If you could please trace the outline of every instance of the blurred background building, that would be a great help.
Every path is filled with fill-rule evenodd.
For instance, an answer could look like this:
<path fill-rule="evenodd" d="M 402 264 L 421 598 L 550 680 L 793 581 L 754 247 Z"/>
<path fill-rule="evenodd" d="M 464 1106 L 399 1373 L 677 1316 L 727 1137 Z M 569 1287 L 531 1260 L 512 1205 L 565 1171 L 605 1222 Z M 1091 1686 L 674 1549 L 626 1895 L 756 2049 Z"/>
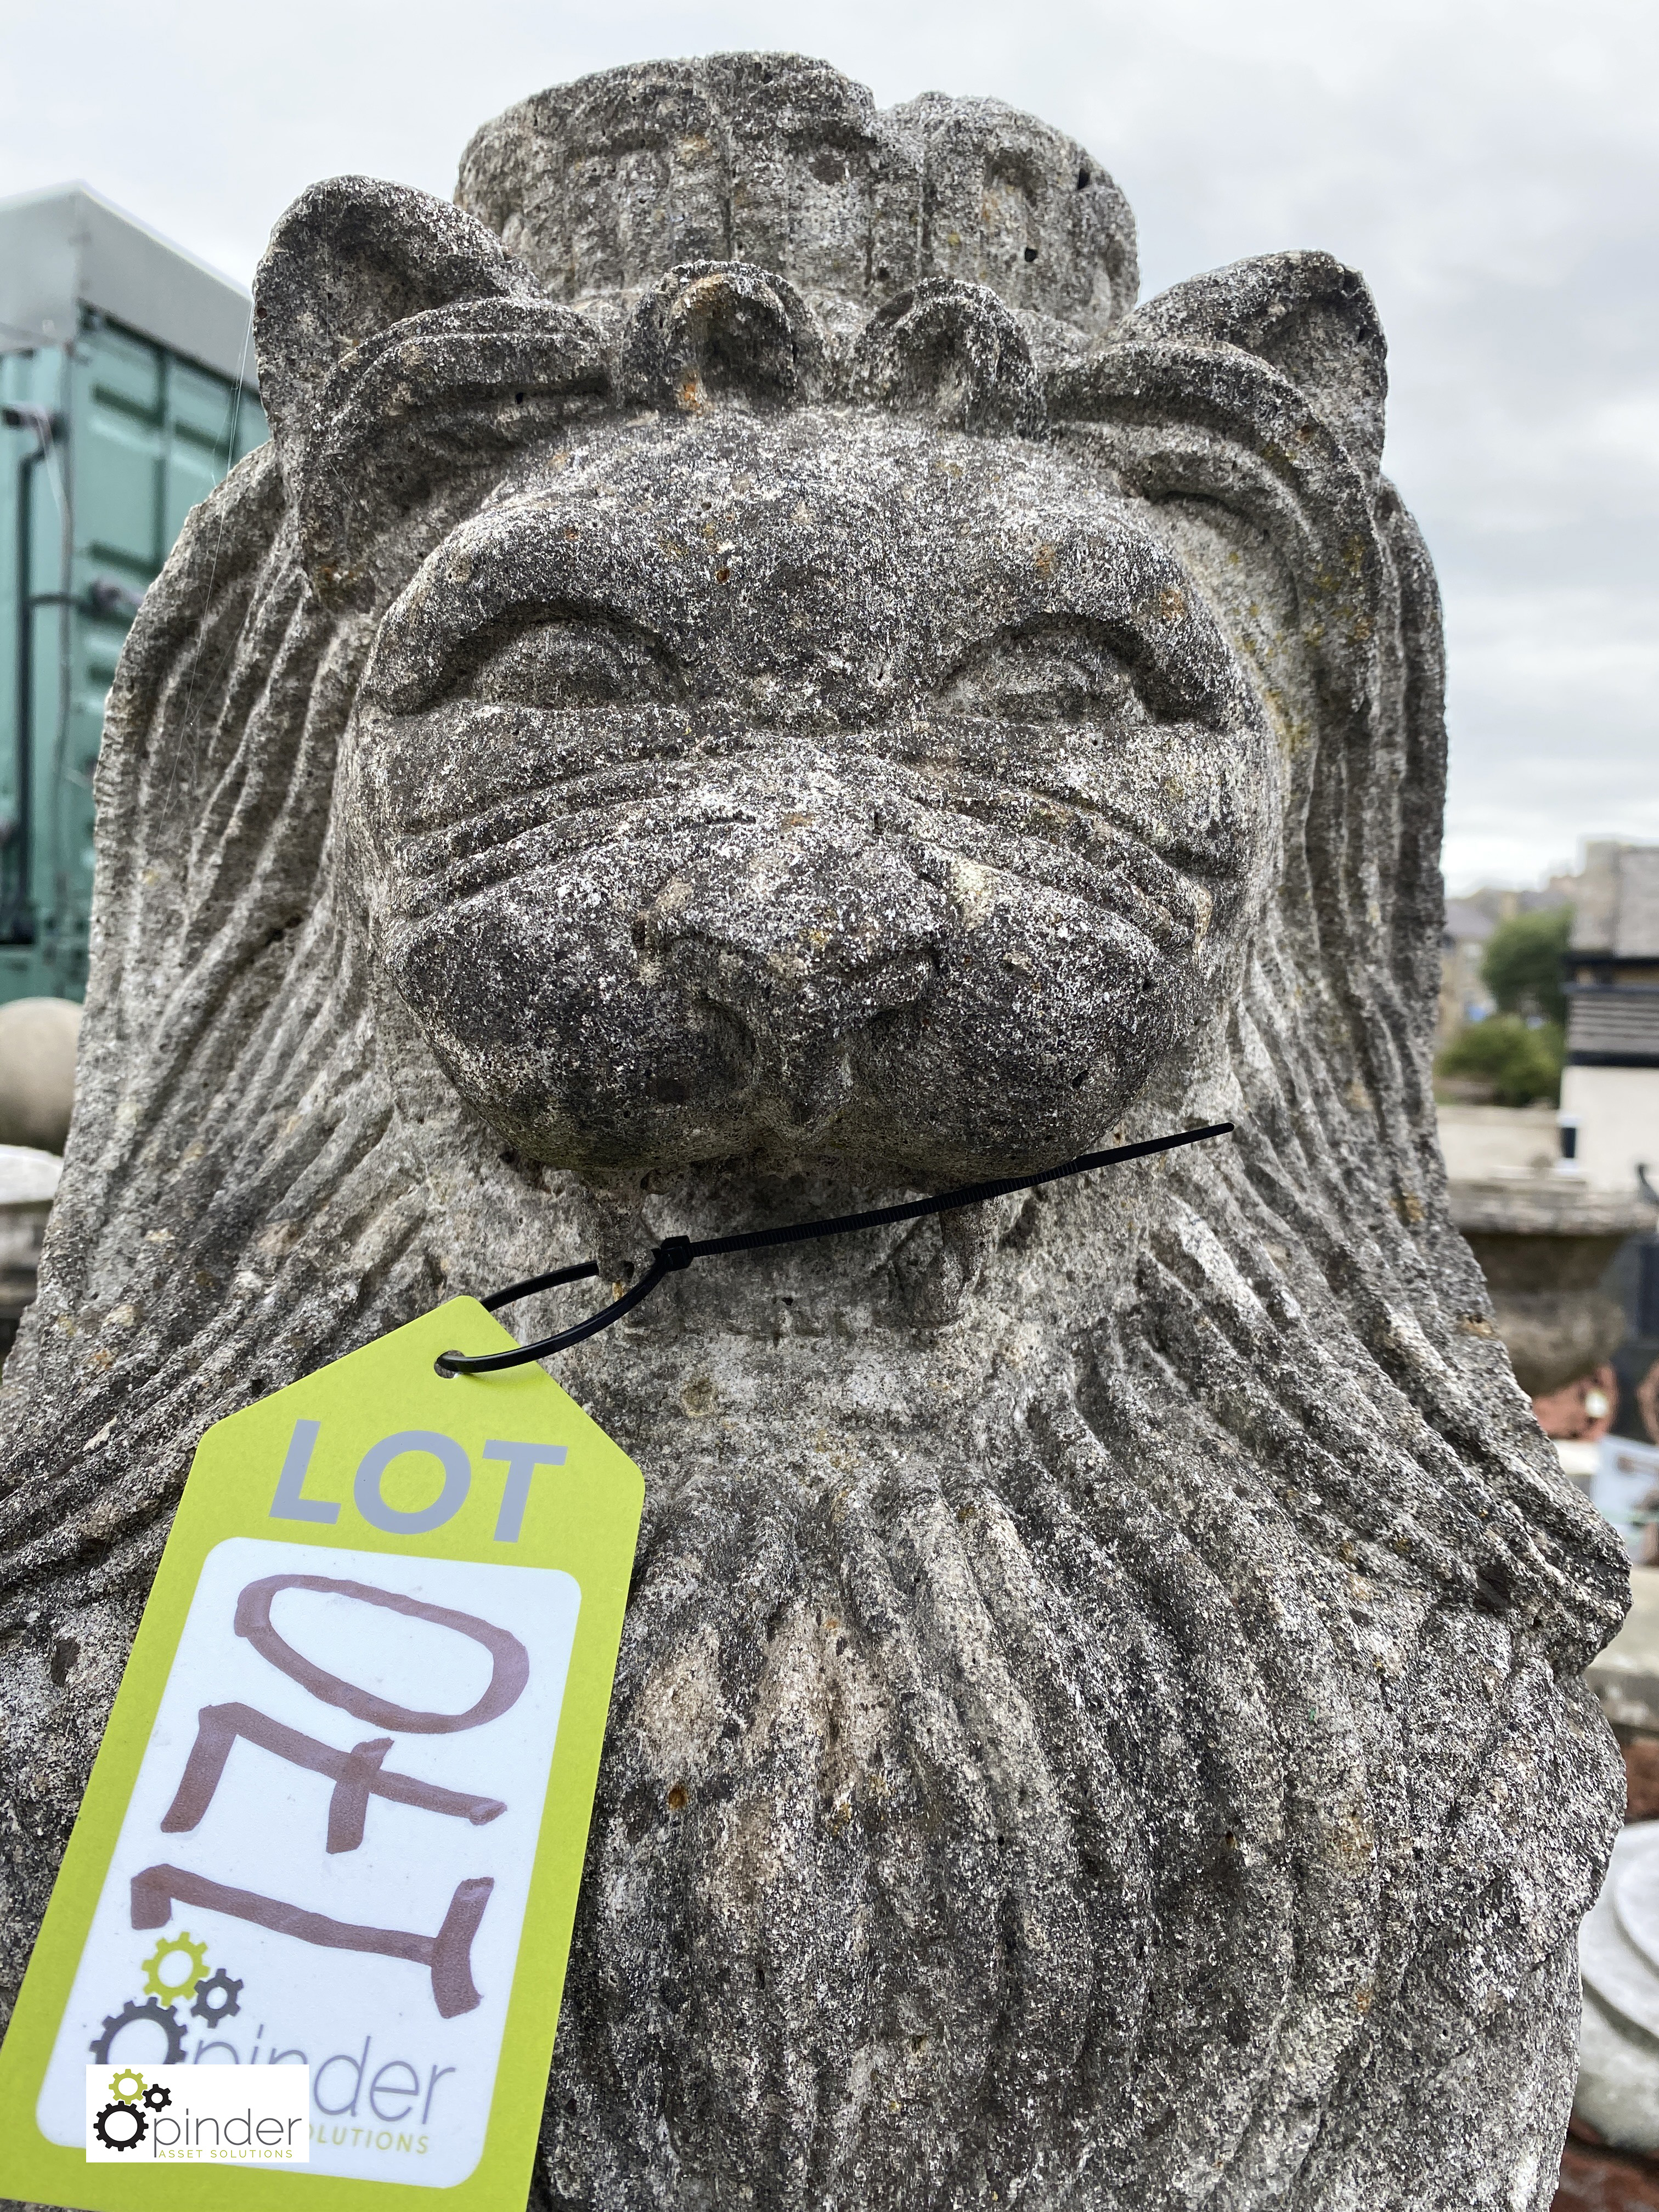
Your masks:
<path fill-rule="evenodd" d="M 1659 1559 L 1659 1461 L 1650 1468 L 1643 1454 L 1659 1450 L 1659 846 L 1608 840 L 1589 842 L 1577 875 L 1555 877 L 1540 890 L 1486 890 L 1446 903 L 1437 1081 L 1437 1111 L 1454 1218 L 1469 1237 L 1493 1295 L 1495 1324 L 1546 1431 L 1557 1441 L 1565 1463 L 1622 1528 L 1633 1559 Z"/>
<path fill-rule="evenodd" d="M 1608 842 L 1589 845 L 1566 952 L 1568 1007 L 1561 1110 L 1567 1152 L 1596 1188 L 1623 1191 L 1632 1182 L 1659 1183 L 1659 847 Z"/>
<path fill-rule="evenodd" d="M 35 1265 L 71 1113 L 78 1007 L 86 985 L 93 874 L 93 782 L 107 694 L 127 629 L 190 511 L 268 431 L 258 397 L 247 293 L 80 185 L 0 202 L 0 1358 L 34 1291 Z"/>
<path fill-rule="evenodd" d="M 106 695 L 127 627 L 188 514 L 240 457 L 266 437 L 250 344 L 250 301 L 245 291 L 76 184 L 0 204 L 0 1004 L 33 995 L 78 1000 L 84 991 L 92 878 L 92 783 Z"/>

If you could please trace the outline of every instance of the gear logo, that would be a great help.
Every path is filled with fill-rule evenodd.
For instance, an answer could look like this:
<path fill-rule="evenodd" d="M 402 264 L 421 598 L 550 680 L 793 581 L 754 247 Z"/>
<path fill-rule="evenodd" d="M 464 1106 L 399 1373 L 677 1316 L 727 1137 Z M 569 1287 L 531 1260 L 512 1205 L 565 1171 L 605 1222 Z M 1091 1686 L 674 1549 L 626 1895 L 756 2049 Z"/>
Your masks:
<path fill-rule="evenodd" d="M 120 2010 L 104 2018 L 101 2033 L 89 2045 L 94 2063 L 100 2065 L 111 2064 L 113 2044 L 125 2029 L 146 2022 L 160 2028 L 166 2039 L 165 2057 L 161 2063 L 170 2064 L 183 2063 L 185 2054 L 185 2036 L 171 2005 L 162 2005 L 153 1996 L 142 2001 L 128 1999 Z"/>
<path fill-rule="evenodd" d="M 137 2148 L 149 2134 L 149 2123 L 143 2110 L 135 2102 L 114 2101 L 103 2107 L 95 2117 L 92 2126 L 100 2142 L 107 2148 L 121 2154 Z"/>
<path fill-rule="evenodd" d="M 207 1944 L 184 1932 L 163 1937 L 142 1966 L 144 1996 L 125 2000 L 119 2010 L 104 2017 L 101 2032 L 89 2046 L 95 2064 L 112 2064 L 116 2040 L 130 2027 L 146 2026 L 160 2030 L 166 2046 L 161 2057 L 155 2057 L 152 2043 L 142 2048 L 148 2063 L 171 2065 L 185 2063 L 188 2021 L 179 2018 L 179 2004 L 187 2003 L 189 2014 L 211 2029 L 240 2014 L 244 1983 L 221 1966 L 207 1973 Z M 147 2087 L 143 2075 L 134 2067 L 116 2067 L 108 2094 L 117 2104 L 136 2105 L 141 2101 L 153 2112 L 165 2109 L 171 2098 L 162 2084 Z"/>
<path fill-rule="evenodd" d="M 194 2015 L 212 2027 L 240 2013 L 240 1998 L 244 1984 L 242 1981 L 230 1977 L 222 1966 L 202 1981 L 197 1989 L 191 2009 Z"/>
<path fill-rule="evenodd" d="M 185 1930 L 174 1936 L 163 1936 L 153 1954 L 143 1963 L 145 1994 L 168 2005 L 190 1998 L 206 1973 L 207 1945 L 191 1937 Z M 161 1970 L 168 1961 L 186 1960 L 188 1964 L 182 1977 L 168 1980 Z"/>

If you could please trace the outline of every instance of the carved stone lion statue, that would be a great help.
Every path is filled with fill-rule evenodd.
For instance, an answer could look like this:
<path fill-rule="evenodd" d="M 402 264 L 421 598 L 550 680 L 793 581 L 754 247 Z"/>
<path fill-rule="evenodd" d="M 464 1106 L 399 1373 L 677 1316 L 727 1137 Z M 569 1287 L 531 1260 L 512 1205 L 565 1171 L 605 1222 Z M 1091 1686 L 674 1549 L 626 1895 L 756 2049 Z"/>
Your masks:
<path fill-rule="evenodd" d="M 1620 1811 L 1618 1753 L 1578 1678 L 1626 1603 L 1618 1546 L 1563 1480 L 1509 1372 L 1478 1270 L 1447 1218 L 1429 1081 L 1444 745 L 1437 599 L 1421 542 L 1380 465 L 1383 340 L 1364 282 L 1320 252 L 1280 252 L 1194 279 L 1139 307 L 1131 215 L 1097 160 L 998 102 L 928 97 L 890 112 L 820 63 L 743 55 L 620 70 L 526 100 L 478 134 L 453 205 L 360 178 L 319 185 L 282 218 L 257 281 L 258 356 L 274 436 L 198 509 L 136 623 L 112 696 L 100 779 L 98 909 L 76 1119 L 41 1284 L 3 1386 L 9 1757 L 5 1926 L 14 1984 L 44 1904 L 196 1438 L 208 1424 L 452 1295 L 593 1256 L 620 1285 L 654 1242 L 827 1214 L 1224 1118 L 1237 1138 L 916 1225 L 695 1269 L 557 1370 L 645 1471 L 648 1495 L 532 2201 L 623 2212 L 670 2207 L 1536 2208 L 1548 2203 L 1573 2078 L 1576 1925 L 1595 1894 Z M 523 1310 L 540 1334 L 584 1310 L 562 1291 Z"/>

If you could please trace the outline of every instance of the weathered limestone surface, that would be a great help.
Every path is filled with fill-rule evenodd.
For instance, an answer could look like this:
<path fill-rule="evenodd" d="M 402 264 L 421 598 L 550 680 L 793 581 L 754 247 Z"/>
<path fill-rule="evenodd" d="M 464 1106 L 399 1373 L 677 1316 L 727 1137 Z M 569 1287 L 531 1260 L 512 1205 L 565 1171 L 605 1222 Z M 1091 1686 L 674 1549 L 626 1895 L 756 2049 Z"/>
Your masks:
<path fill-rule="evenodd" d="M 1578 1676 L 1627 1601 L 1618 1545 L 1564 1480 L 1510 1375 L 1478 1269 L 1448 1219 L 1429 1089 L 1443 750 L 1437 594 L 1417 532 L 1382 477 L 1383 344 L 1364 282 L 1321 253 L 1285 252 L 1199 278 L 1138 309 L 1129 211 L 1090 154 L 997 103 L 930 98 L 889 113 L 818 63 L 742 56 L 625 70 L 528 100 L 479 134 L 453 207 L 361 179 L 320 185 L 283 217 L 258 283 L 260 371 L 276 435 L 197 512 L 136 625 L 112 696 L 100 781 L 100 902 L 78 1106 L 42 1285 L 5 1381 L 8 1960 L 19 1973 L 201 1428 L 444 1297 L 597 1253 L 617 1279 L 656 1237 L 802 1217 L 1191 1122 L 1236 1118 L 1238 1139 L 962 1217 L 688 1273 L 559 1371 L 646 1470 L 649 1496 L 533 2201 L 623 2212 L 660 2207 L 1544 2207 L 1574 2076 L 1575 1941 L 1618 1823 L 1618 1755 Z"/>

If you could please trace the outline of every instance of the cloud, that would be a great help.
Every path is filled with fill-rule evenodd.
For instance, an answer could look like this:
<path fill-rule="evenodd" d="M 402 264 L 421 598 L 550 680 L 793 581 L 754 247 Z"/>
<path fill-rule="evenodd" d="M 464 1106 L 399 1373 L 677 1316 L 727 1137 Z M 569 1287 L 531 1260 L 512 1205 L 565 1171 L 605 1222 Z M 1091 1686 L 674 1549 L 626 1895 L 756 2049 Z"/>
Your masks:
<path fill-rule="evenodd" d="M 1451 652 L 1453 763 L 1447 874 L 1465 885 L 1492 869 L 1530 881 L 1586 833 L 1656 835 L 1653 547 L 1659 508 L 1659 14 L 1643 0 L 1167 0 L 1155 10 L 1122 0 L 1073 0 L 1035 9 L 981 0 L 852 0 L 804 32 L 799 10 L 773 0 L 550 9 L 544 0 L 477 0 L 460 13 L 430 0 L 293 0 L 281 11 L 81 0 L 68 63 L 61 6 L 12 0 L 0 101 L 0 191 L 81 176 L 209 259 L 246 279 L 275 215 L 316 176 L 359 170 L 447 192 L 461 148 L 477 124 L 530 90 L 623 60 L 749 46 L 811 46 L 891 103 L 925 89 L 996 94 L 1069 130 L 1116 174 L 1138 210 L 1147 290 L 1254 252 L 1322 245 L 1366 271 L 1391 338 L 1389 466 L 1423 523 L 1442 575 Z"/>

